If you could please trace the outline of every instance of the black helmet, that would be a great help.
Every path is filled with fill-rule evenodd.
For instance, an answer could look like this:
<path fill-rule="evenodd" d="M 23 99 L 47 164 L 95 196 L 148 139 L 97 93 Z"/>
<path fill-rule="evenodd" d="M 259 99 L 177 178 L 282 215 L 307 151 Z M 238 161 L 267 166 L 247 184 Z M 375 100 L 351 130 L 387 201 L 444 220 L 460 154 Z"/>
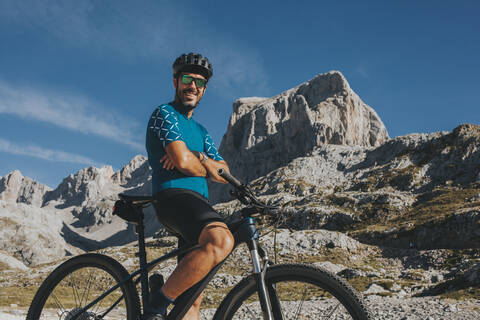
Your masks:
<path fill-rule="evenodd" d="M 182 72 L 189 72 L 203 75 L 207 80 L 213 75 L 213 71 L 212 66 L 208 59 L 200 54 L 196 53 L 191 53 L 187 54 L 183 54 L 177 58 L 173 64 L 173 74 L 175 78 Z"/>

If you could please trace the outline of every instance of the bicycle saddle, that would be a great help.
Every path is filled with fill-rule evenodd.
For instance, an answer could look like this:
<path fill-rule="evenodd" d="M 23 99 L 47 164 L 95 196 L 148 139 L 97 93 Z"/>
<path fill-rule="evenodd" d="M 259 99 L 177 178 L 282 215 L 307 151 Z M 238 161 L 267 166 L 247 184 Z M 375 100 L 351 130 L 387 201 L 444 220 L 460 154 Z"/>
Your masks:
<path fill-rule="evenodd" d="M 117 195 L 119 196 L 119 198 L 125 201 L 129 202 L 133 204 L 146 204 L 154 201 L 154 199 L 152 196 L 138 195 L 129 195 L 121 193 Z"/>

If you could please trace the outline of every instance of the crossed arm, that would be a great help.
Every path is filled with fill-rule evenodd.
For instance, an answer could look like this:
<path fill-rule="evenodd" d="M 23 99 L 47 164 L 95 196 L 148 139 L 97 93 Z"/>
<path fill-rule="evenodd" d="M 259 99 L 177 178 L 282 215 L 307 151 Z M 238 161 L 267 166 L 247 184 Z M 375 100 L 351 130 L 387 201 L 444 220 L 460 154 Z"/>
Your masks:
<path fill-rule="evenodd" d="M 207 157 L 206 161 L 202 163 L 187 147 L 183 141 L 174 141 L 165 146 L 166 154 L 160 161 L 165 169 L 170 170 L 175 169 L 175 168 L 186 175 L 191 176 L 210 177 L 214 182 L 227 183 L 223 178 L 218 175 L 217 170 L 221 168 L 229 172 L 228 164 L 223 160 L 217 161 Z"/>

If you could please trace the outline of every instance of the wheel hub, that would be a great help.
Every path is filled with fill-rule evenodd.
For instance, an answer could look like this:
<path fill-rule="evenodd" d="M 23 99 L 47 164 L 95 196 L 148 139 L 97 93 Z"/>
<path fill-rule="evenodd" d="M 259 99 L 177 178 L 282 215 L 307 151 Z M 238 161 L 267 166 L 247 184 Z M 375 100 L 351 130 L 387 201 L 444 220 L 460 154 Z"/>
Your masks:
<path fill-rule="evenodd" d="M 96 319 L 95 316 L 95 314 L 91 312 L 84 312 L 75 319 L 77 320 L 92 320 Z M 68 312 L 65 318 L 65 320 L 70 320 L 74 318 L 74 316 L 75 316 L 80 313 L 82 309 L 80 308 L 74 308 Z"/>

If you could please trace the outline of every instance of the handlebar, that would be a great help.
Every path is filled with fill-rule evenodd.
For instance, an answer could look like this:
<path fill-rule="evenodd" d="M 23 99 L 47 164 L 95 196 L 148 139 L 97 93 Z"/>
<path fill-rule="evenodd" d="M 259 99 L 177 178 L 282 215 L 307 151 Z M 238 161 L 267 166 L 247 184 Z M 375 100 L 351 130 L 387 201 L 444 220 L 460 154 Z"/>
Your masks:
<path fill-rule="evenodd" d="M 226 180 L 236 188 L 239 189 L 240 189 L 245 186 L 237 179 L 228 172 L 222 168 L 218 170 L 218 175 L 225 179 Z"/>
<path fill-rule="evenodd" d="M 259 214 L 265 216 L 273 216 L 276 220 L 275 224 L 284 219 L 284 215 L 281 208 L 277 206 L 268 205 L 259 200 L 255 195 L 248 185 L 241 182 L 224 169 L 219 169 L 217 172 L 219 176 L 223 178 L 233 186 L 235 190 L 230 191 L 231 195 L 235 197 L 242 203 L 247 207 L 241 208 L 241 215 L 244 217 L 250 217 L 255 214 Z"/>
<path fill-rule="evenodd" d="M 245 184 L 241 182 L 224 169 L 219 169 L 217 174 L 230 183 L 236 189 L 231 194 L 244 204 L 248 206 L 252 206 L 264 214 L 266 214 L 273 209 L 277 208 L 265 204 L 257 198 L 250 188 Z"/>

